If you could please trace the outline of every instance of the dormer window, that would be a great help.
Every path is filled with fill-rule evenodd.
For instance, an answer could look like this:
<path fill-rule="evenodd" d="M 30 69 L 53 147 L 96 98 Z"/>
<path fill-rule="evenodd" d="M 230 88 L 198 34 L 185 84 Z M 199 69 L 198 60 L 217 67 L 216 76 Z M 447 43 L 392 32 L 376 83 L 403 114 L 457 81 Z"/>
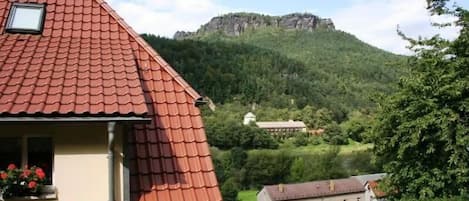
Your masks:
<path fill-rule="evenodd" d="M 41 33 L 43 28 L 45 11 L 45 4 L 19 3 L 13 3 L 12 7 L 11 7 L 6 27 L 6 31 L 12 33 Z"/>

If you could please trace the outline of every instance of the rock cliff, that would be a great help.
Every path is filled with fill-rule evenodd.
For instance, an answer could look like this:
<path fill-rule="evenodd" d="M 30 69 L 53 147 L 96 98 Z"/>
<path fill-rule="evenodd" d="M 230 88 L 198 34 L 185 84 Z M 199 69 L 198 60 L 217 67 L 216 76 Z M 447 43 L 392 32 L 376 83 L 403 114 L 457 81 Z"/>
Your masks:
<path fill-rule="evenodd" d="M 248 30 L 254 30 L 261 27 L 274 27 L 289 30 L 305 30 L 312 31 L 316 29 L 323 29 L 334 30 L 335 28 L 331 19 L 324 18 L 324 19 L 309 13 L 295 13 L 282 16 L 272 16 L 249 13 L 232 13 L 212 18 L 209 22 L 203 25 L 195 32 L 191 32 L 179 31 L 175 33 L 174 38 L 177 39 L 183 39 L 207 33 L 220 32 L 230 36 L 238 36 L 242 33 Z"/>

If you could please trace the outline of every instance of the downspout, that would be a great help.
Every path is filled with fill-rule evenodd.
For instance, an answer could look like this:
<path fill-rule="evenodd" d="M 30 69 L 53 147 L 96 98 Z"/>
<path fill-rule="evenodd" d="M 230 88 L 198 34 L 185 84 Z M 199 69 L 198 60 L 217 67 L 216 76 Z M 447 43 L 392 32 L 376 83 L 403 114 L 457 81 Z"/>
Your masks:
<path fill-rule="evenodd" d="M 109 197 L 109 201 L 113 201 L 115 200 L 114 177 L 114 169 L 115 171 L 114 164 L 114 155 L 113 151 L 114 141 L 114 134 L 115 126 L 116 122 L 108 122 L 108 170 L 108 176 L 109 176 L 108 180 L 109 190 L 108 188 Z"/>

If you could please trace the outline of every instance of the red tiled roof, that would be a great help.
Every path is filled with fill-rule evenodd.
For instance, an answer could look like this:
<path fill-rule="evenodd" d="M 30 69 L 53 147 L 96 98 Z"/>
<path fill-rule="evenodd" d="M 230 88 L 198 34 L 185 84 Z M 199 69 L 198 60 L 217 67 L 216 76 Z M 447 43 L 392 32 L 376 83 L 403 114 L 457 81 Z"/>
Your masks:
<path fill-rule="evenodd" d="M 199 109 L 195 106 L 195 102 L 200 96 L 102 0 L 22 0 L 14 1 L 0 0 L 0 32 L 4 33 L 4 25 L 12 2 L 25 2 L 46 3 L 47 14 L 43 33 L 39 35 L 18 34 L 0 34 L 0 115 L 18 114 L 25 115 L 39 114 L 96 115 L 142 115 L 152 119 L 151 124 L 134 126 L 134 135 L 129 135 L 130 163 L 131 176 L 130 181 L 131 201 L 166 201 L 187 200 L 202 201 L 221 200 Z"/>
<path fill-rule="evenodd" d="M 379 184 L 378 181 L 370 180 L 368 181 L 367 182 L 369 186 L 373 192 L 375 194 L 376 198 L 381 198 L 386 197 L 386 193 L 380 190 L 378 187 Z"/>
<path fill-rule="evenodd" d="M 280 201 L 302 199 L 311 198 L 326 197 L 353 193 L 357 193 L 364 192 L 365 190 L 362 184 L 357 180 L 353 178 L 349 178 L 345 179 L 341 179 L 318 181 L 311 182 L 292 184 L 286 184 L 280 187 L 279 185 L 270 185 L 264 187 L 272 201 Z M 331 189 L 331 181 L 333 184 L 333 189 Z"/>
<path fill-rule="evenodd" d="M 47 12 L 42 35 L 20 34 L 0 34 L 0 115 L 34 115 L 38 114 L 47 115 L 53 114 L 104 115 L 142 115 L 146 113 L 147 109 L 135 59 L 131 46 L 130 35 L 97 3 L 93 4 L 91 0 L 85 1 L 68 1 L 52 0 L 47 2 Z M 12 1 L 0 0 L 0 19 L 1 25 L 0 32 L 5 32 L 4 27 Z M 29 2 L 46 3 L 45 0 L 19 2 Z"/>

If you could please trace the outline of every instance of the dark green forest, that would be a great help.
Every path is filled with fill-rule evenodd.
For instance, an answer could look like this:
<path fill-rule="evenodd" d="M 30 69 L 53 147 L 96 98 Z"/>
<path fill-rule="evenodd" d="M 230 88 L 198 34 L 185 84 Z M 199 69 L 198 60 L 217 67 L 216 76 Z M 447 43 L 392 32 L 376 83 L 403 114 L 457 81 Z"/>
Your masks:
<path fill-rule="evenodd" d="M 246 105 L 254 103 L 275 108 L 302 108 L 307 105 L 332 110 L 335 120 L 340 121 L 344 120 L 350 111 L 365 108 L 369 109 L 375 107 L 371 98 L 378 92 L 391 92 L 398 78 L 404 71 L 402 65 L 406 59 L 402 56 L 398 56 L 373 47 L 344 32 L 319 30 L 312 32 L 266 28 L 245 33 L 238 37 L 231 37 L 216 33 L 198 36 L 191 40 L 178 41 L 145 34 L 144 39 L 164 57 L 197 91 L 219 104 L 236 101 Z"/>

